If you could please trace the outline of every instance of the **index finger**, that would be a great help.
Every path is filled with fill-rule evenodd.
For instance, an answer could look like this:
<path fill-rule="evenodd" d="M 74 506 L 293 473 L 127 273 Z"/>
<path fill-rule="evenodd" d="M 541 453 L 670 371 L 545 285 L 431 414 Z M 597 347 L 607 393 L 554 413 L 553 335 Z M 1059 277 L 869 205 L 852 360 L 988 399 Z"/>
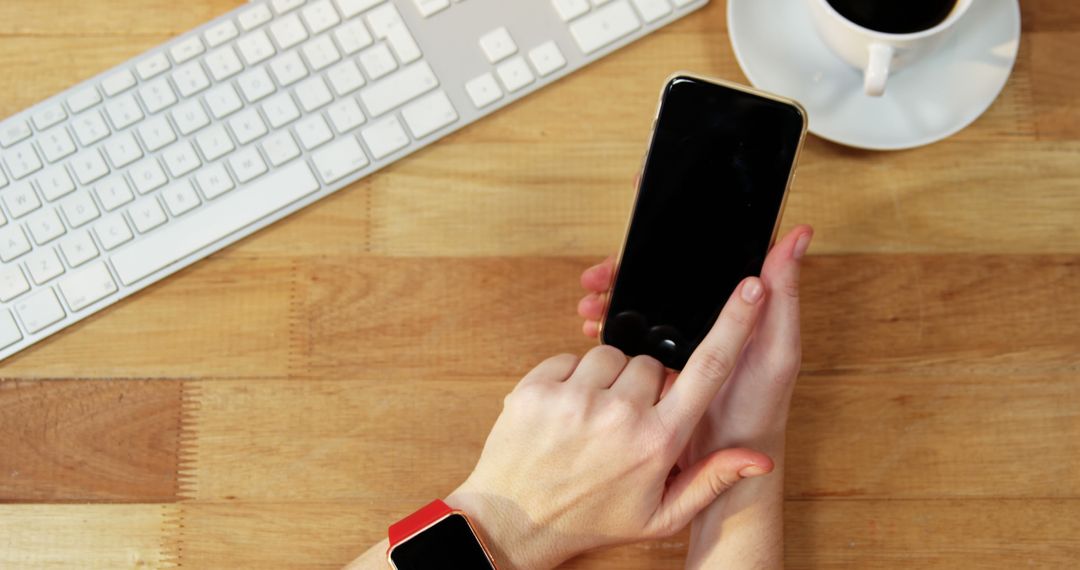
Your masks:
<path fill-rule="evenodd" d="M 604 261 L 585 270 L 581 277 L 581 283 L 584 288 L 589 291 L 599 293 L 607 292 L 611 286 L 614 266 L 614 257 L 608 257 Z"/>
<path fill-rule="evenodd" d="M 748 277 L 742 281 L 729 298 L 709 333 L 693 353 L 678 378 L 657 405 L 657 411 L 665 424 L 675 430 L 679 444 L 676 449 L 682 449 L 711 402 L 734 368 L 746 342 L 753 330 L 760 312 L 761 301 L 765 292 L 761 280 L 755 277 Z"/>

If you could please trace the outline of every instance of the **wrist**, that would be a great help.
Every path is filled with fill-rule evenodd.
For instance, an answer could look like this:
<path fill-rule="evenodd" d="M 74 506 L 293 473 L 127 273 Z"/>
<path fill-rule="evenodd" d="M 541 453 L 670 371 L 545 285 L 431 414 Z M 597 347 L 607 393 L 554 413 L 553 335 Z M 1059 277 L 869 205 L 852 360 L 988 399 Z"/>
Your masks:
<path fill-rule="evenodd" d="M 523 510 L 512 502 L 473 488 L 466 482 L 444 500 L 451 508 L 462 511 L 467 515 L 491 553 L 500 570 L 539 570 L 553 568 L 571 556 L 564 553 L 547 529 L 533 521 Z"/>

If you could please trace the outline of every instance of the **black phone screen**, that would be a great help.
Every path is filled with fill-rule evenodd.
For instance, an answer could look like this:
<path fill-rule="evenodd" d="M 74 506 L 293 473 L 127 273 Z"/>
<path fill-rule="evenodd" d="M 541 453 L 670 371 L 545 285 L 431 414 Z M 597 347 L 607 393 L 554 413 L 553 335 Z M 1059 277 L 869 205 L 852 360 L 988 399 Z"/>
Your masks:
<path fill-rule="evenodd" d="M 495 570 L 484 550 L 478 542 L 467 520 L 459 514 L 451 514 L 407 541 L 394 547 L 390 553 L 390 559 L 398 570 L 429 570 L 433 568 L 446 568 L 478 570 Z"/>
<path fill-rule="evenodd" d="M 797 106 L 691 77 L 677 76 L 666 85 L 603 327 L 601 339 L 631 355 L 650 354 L 672 369 L 680 369 L 710 329 L 729 295 L 744 277 L 759 274 L 775 228 L 804 131 L 804 115 Z"/>

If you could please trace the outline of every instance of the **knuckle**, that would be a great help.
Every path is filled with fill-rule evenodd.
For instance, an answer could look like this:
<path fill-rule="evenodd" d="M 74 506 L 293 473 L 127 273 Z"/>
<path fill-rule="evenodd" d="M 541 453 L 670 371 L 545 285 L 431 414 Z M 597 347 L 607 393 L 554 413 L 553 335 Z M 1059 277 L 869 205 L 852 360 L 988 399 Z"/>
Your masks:
<path fill-rule="evenodd" d="M 661 372 L 666 368 L 655 358 L 648 355 L 638 355 L 630 359 L 631 364 L 642 367 L 646 372 L 653 373 L 657 373 Z"/>
<path fill-rule="evenodd" d="M 641 413 L 637 405 L 629 399 L 617 396 L 612 396 L 604 405 L 601 413 L 602 423 L 608 426 L 619 426 L 629 424 L 634 422 L 640 417 Z"/>
<path fill-rule="evenodd" d="M 798 279 L 792 279 L 784 282 L 780 287 L 780 291 L 783 295 L 792 299 L 798 299 L 800 294 L 800 287 Z"/>
<path fill-rule="evenodd" d="M 696 368 L 703 376 L 711 380 L 721 380 L 725 379 L 733 368 L 735 360 L 731 352 L 725 348 L 715 347 L 698 355 L 698 360 Z"/>
<path fill-rule="evenodd" d="M 727 320 L 741 328 L 749 326 L 752 320 L 752 314 L 753 316 L 752 310 L 740 308 L 741 309 L 731 311 L 727 316 Z"/>
<path fill-rule="evenodd" d="M 601 345 L 591 348 L 587 356 L 589 357 L 615 361 L 621 360 L 625 362 L 627 358 L 621 350 L 609 345 Z"/>

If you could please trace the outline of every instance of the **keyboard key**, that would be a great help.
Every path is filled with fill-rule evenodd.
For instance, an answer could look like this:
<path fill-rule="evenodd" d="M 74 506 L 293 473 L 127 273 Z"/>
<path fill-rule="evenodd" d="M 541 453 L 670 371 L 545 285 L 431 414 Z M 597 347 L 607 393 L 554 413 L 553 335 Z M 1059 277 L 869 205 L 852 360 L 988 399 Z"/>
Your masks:
<path fill-rule="evenodd" d="M 83 185 L 88 185 L 108 174 L 109 170 L 104 160 L 96 149 L 90 149 L 82 152 L 73 159 L 70 164 L 78 182 Z"/>
<path fill-rule="evenodd" d="M 234 188 L 232 180 L 222 163 L 218 163 L 200 171 L 196 176 L 196 180 L 203 195 L 207 200 L 211 200 L 222 194 Z"/>
<path fill-rule="evenodd" d="M 370 45 L 374 41 L 364 25 L 361 19 L 356 19 L 345 23 L 334 30 L 333 34 L 337 40 L 340 47 L 345 54 L 352 54 Z"/>
<path fill-rule="evenodd" d="M 365 118 L 356 100 L 351 98 L 344 98 L 334 103 L 327 109 L 327 113 L 336 130 L 340 133 L 344 133 L 351 130 L 365 121 Z"/>
<path fill-rule="evenodd" d="M 94 219 L 98 218 L 100 214 L 96 204 L 88 192 L 80 192 L 73 195 L 61 202 L 60 206 L 69 226 L 73 228 L 79 227 Z"/>
<path fill-rule="evenodd" d="M 288 93 L 282 93 L 269 99 L 262 105 L 262 109 L 270 123 L 271 126 L 276 129 L 295 120 L 300 117 L 300 112 Z"/>
<path fill-rule="evenodd" d="M 54 323 L 60 321 L 65 315 L 64 311 L 51 288 L 47 288 L 15 303 L 15 309 L 29 333 L 34 334 Z"/>
<path fill-rule="evenodd" d="M 102 205 L 106 211 L 112 211 L 133 200 L 134 196 L 126 180 L 121 176 L 113 176 L 94 186 L 94 191 Z"/>
<path fill-rule="evenodd" d="M 385 0 L 336 0 L 337 5 L 344 18 L 348 19 L 367 10 L 372 7 L 379 4 Z"/>
<path fill-rule="evenodd" d="M 651 22 L 655 21 L 671 12 L 672 9 L 667 0 L 633 0 L 634 4 L 646 22 Z"/>
<path fill-rule="evenodd" d="M 170 47 L 170 53 L 177 64 L 185 62 L 204 52 L 204 47 L 198 36 L 191 36 Z"/>
<path fill-rule="evenodd" d="M 29 182 L 14 185 L 1 194 L 3 202 L 11 216 L 17 219 L 40 207 L 41 203 Z"/>
<path fill-rule="evenodd" d="M 243 104 L 232 85 L 228 84 L 224 84 L 213 89 L 206 94 L 204 99 L 212 114 L 215 118 L 220 119 L 242 108 Z"/>
<path fill-rule="evenodd" d="M 23 338 L 19 328 L 17 324 L 9 311 L 5 309 L 0 309 L 0 348 L 5 348 L 15 343 Z"/>
<path fill-rule="evenodd" d="M 183 180 L 166 188 L 162 193 L 167 208 L 173 216 L 179 216 L 191 210 L 201 203 L 189 180 Z"/>
<path fill-rule="evenodd" d="M 326 76 L 335 92 L 339 96 L 343 96 L 355 90 L 364 85 L 365 81 L 359 69 L 354 61 L 350 60 L 346 60 L 336 65 L 328 70 Z"/>
<path fill-rule="evenodd" d="M 267 130 L 266 126 L 255 109 L 249 108 L 234 116 L 228 123 L 239 144 L 244 145 L 266 134 Z M 299 116 L 298 110 L 295 116 Z M 270 121 L 273 123 L 273 116 Z"/>
<path fill-rule="evenodd" d="M 292 14 L 275 20 L 269 27 L 270 32 L 280 49 L 284 50 L 292 47 L 307 39 L 308 35 L 303 25 L 296 14 Z"/>
<path fill-rule="evenodd" d="M 237 19 L 244 31 L 248 31 L 271 20 L 272 14 L 267 6 L 263 4 L 259 4 L 239 14 Z"/>
<path fill-rule="evenodd" d="M 168 59 L 164 53 L 159 52 L 140 61 L 136 66 L 136 71 L 140 78 L 144 80 L 148 80 L 158 75 L 171 67 Z"/>
<path fill-rule="evenodd" d="M 362 130 L 361 134 L 368 148 L 376 160 L 383 158 L 394 152 L 403 148 L 409 144 L 409 138 L 395 116 L 391 116 L 376 122 Z"/>
<path fill-rule="evenodd" d="M 131 125 L 142 119 L 144 115 L 141 109 L 132 94 L 128 93 L 120 96 L 109 101 L 105 104 L 105 109 L 113 125 L 114 129 L 119 130 Z"/>
<path fill-rule="evenodd" d="M 554 41 L 548 41 L 532 49 L 528 53 L 529 59 L 540 76 L 546 76 L 563 67 L 566 65 L 566 60 Z"/>
<path fill-rule="evenodd" d="M 259 67 L 240 76 L 237 81 L 245 98 L 249 103 L 253 103 L 274 92 L 274 85 L 267 72 L 264 67 Z"/>
<path fill-rule="evenodd" d="M 48 201 L 53 201 L 75 190 L 75 186 L 70 176 L 67 171 L 61 164 L 50 168 L 44 171 L 34 179 L 42 193 L 42 196 Z"/>
<path fill-rule="evenodd" d="M 69 107 L 73 113 L 79 113 L 97 104 L 102 100 L 96 88 L 91 85 L 80 89 L 68 98 L 67 101 Z"/>
<path fill-rule="evenodd" d="M 115 168 L 121 168 L 135 161 L 143 156 L 142 151 L 134 136 L 131 132 L 126 132 L 114 136 L 102 145 L 108 157 Z"/>
<path fill-rule="evenodd" d="M 172 111 L 172 117 L 182 135 L 188 135 L 208 125 L 210 121 L 202 106 L 196 100 L 192 100 L 185 103 Z"/>
<path fill-rule="evenodd" d="M 210 86 L 210 81 L 197 61 L 184 65 L 173 72 L 172 77 L 182 97 L 186 98 L 205 89 Z"/>
<path fill-rule="evenodd" d="M 112 97 L 134 86 L 136 82 L 135 77 L 127 70 L 121 70 L 111 75 L 102 81 L 102 89 L 107 97 Z"/>
<path fill-rule="evenodd" d="M 18 120 L 6 122 L 0 130 L 0 146 L 4 147 L 8 147 L 16 143 L 29 137 L 33 133 L 28 125 L 25 121 Z"/>
<path fill-rule="evenodd" d="M 333 138 L 333 134 L 321 115 L 316 114 L 306 118 L 297 123 L 295 127 L 296 133 L 301 143 L 305 149 L 310 150 L 328 141 Z"/>
<path fill-rule="evenodd" d="M 525 61 L 521 56 L 517 56 L 503 63 L 496 67 L 496 72 L 503 84 L 510 93 L 519 90 L 534 81 L 534 77 Z"/>
<path fill-rule="evenodd" d="M 26 261 L 26 265 L 31 277 L 35 284 L 41 285 L 58 276 L 64 272 L 63 265 L 55 251 L 49 248 L 43 248 L 37 250 L 27 257 Z"/>
<path fill-rule="evenodd" d="M 33 120 L 34 124 L 39 130 L 43 130 L 54 125 L 68 117 L 61 104 L 48 104 L 41 110 L 36 112 L 33 116 Z"/>
<path fill-rule="evenodd" d="M 97 111 L 78 116 L 71 124 L 76 136 L 82 146 L 88 146 L 105 138 L 110 133 L 109 129 L 104 120 L 99 113 Z"/>
<path fill-rule="evenodd" d="M 0 229 L 0 259 L 4 262 L 8 262 L 29 251 L 31 246 L 20 226 L 14 224 L 10 224 Z"/>
<path fill-rule="evenodd" d="M 300 150 L 290 134 L 286 131 L 282 131 L 272 135 L 262 142 L 262 146 L 265 153 L 271 164 L 276 167 L 295 158 L 300 155 Z"/>
<path fill-rule="evenodd" d="M 136 230 L 140 233 L 145 233 L 163 224 L 167 221 L 167 217 L 157 200 L 151 199 L 143 200 L 128 210 L 128 214 L 132 221 Z"/>
<path fill-rule="evenodd" d="M 168 107 L 176 103 L 177 99 L 175 94 L 165 78 L 163 77 L 149 82 L 143 85 L 138 91 L 140 98 L 144 104 L 148 112 L 152 114 Z"/>
<path fill-rule="evenodd" d="M 60 241 L 60 249 L 65 259 L 72 268 L 77 267 L 90 260 L 98 256 L 98 250 L 88 232 L 84 231 L 79 231 L 72 234 Z"/>
<path fill-rule="evenodd" d="M 162 156 L 165 162 L 166 167 L 173 178 L 177 178 L 192 171 L 200 165 L 201 163 L 195 151 L 187 140 L 183 140 L 165 149 Z"/>
<path fill-rule="evenodd" d="M 402 63 L 409 63 L 421 57 L 420 50 L 393 3 L 386 3 L 368 13 L 367 20 L 374 36 L 380 39 L 385 39 Z"/>
<path fill-rule="evenodd" d="M 59 282 L 59 290 L 72 311 L 78 311 L 114 293 L 118 290 L 117 286 L 104 262 L 97 262 L 67 277 Z"/>
<path fill-rule="evenodd" d="M 141 194 L 145 194 L 154 190 L 162 186 L 167 182 L 167 178 L 161 166 L 155 158 L 148 158 L 130 167 L 128 172 L 137 192 Z"/>
<path fill-rule="evenodd" d="M 329 36 L 321 36 L 303 45 L 301 48 L 312 69 L 316 71 L 320 70 L 335 62 L 339 61 L 341 57 Z"/>
<path fill-rule="evenodd" d="M 59 126 L 43 133 L 38 138 L 38 142 L 41 150 L 45 158 L 48 162 L 54 162 L 75 152 L 76 148 L 74 142 L 71 137 L 63 126 Z"/>
<path fill-rule="evenodd" d="M 55 210 L 51 208 L 45 208 L 28 218 L 26 224 L 34 241 L 39 245 L 43 245 L 62 235 L 65 231 L 63 224 Z"/>
<path fill-rule="evenodd" d="M 397 69 L 397 63 L 386 44 L 381 43 L 360 53 L 359 60 L 364 69 L 372 79 L 378 79 Z"/>
<path fill-rule="evenodd" d="M 17 180 L 41 169 L 42 164 L 37 154 L 30 141 L 27 141 L 12 147 L 2 154 L 4 163 L 8 166 L 9 171 L 14 179 Z"/>
<path fill-rule="evenodd" d="M 313 34 L 318 34 L 338 24 L 340 20 L 337 13 L 329 0 L 317 0 L 302 10 L 301 14 L 304 21 Z"/>
<path fill-rule="evenodd" d="M 7 302 L 30 289 L 29 283 L 18 265 L 10 265 L 0 267 L 0 302 Z M 1 321 L 4 315 L 0 315 Z M 0 325 L 0 329 L 4 328 Z"/>
<path fill-rule="evenodd" d="M 206 161 L 212 161 L 236 149 L 223 125 L 219 123 L 214 125 L 196 137 L 196 142 Z"/>
<path fill-rule="evenodd" d="M 176 141 L 176 136 L 168 121 L 162 116 L 158 116 L 150 119 L 140 124 L 137 128 L 138 133 L 148 151 L 153 152 L 158 150 Z M 184 116 L 187 114 L 174 109 L 173 113 L 174 119 L 178 116 Z"/>
<path fill-rule="evenodd" d="M 479 40 L 479 45 L 490 63 L 494 64 L 512 55 L 517 52 L 517 47 L 510 35 L 508 31 L 505 27 L 499 27 L 481 36 Z"/>
<path fill-rule="evenodd" d="M 243 65 L 231 46 L 227 45 L 208 54 L 204 60 L 213 78 L 217 81 L 222 81 L 242 71 Z"/>
<path fill-rule="evenodd" d="M 97 236 L 100 243 L 106 250 L 110 250 L 132 239 L 133 235 L 122 215 L 117 214 L 104 219 L 94 226 L 94 232 Z"/>
<path fill-rule="evenodd" d="M 251 147 L 242 150 L 229 158 L 229 164 L 237 179 L 238 183 L 243 184 L 265 173 L 267 168 L 265 163 L 255 148 Z"/>
<path fill-rule="evenodd" d="M 449 7 L 451 2 L 448 0 L 413 0 L 421 16 L 427 18 Z"/>
<path fill-rule="evenodd" d="M 626 0 L 616 0 L 575 21 L 570 24 L 570 31 L 579 47 L 585 54 L 589 54 L 629 34 L 640 27 L 640 21 Z"/>
<path fill-rule="evenodd" d="M 0 188 L 1 188 L 5 187 L 8 183 L 7 177 L 4 173 L 2 168 L 0 168 Z"/>
<path fill-rule="evenodd" d="M 470 80 L 465 85 L 466 90 L 475 106 L 479 109 L 484 107 L 501 98 L 503 94 L 493 74 L 488 72 Z"/>
<path fill-rule="evenodd" d="M 208 46 L 215 47 L 220 45 L 238 36 L 238 30 L 231 20 L 226 20 L 211 27 L 204 32 L 204 38 Z"/>
<path fill-rule="evenodd" d="M 553 0 L 553 4 L 556 11 L 564 21 L 568 21 L 589 11 L 589 4 L 587 0 Z"/>
<path fill-rule="evenodd" d="M 402 110 L 402 116 L 416 140 L 422 138 L 452 123 L 457 120 L 458 115 L 447 95 L 444 91 L 438 90 L 406 105 Z"/>
<path fill-rule="evenodd" d="M 392 75 L 377 84 L 371 85 L 361 90 L 360 97 L 371 116 L 378 116 L 438 86 L 438 81 L 430 67 L 426 62 L 419 62 Z"/>
<path fill-rule="evenodd" d="M 332 94 L 321 77 L 314 76 L 298 84 L 294 90 L 302 108 L 309 113 L 327 104 L 334 99 Z"/>
<path fill-rule="evenodd" d="M 290 51 L 276 58 L 270 62 L 269 66 L 278 82 L 282 86 L 287 86 L 308 75 L 307 69 L 300 57 L 297 51 Z"/>
<path fill-rule="evenodd" d="M 245 61 L 249 66 L 254 65 L 274 55 L 275 50 L 264 30 L 259 29 L 244 36 L 237 40 L 236 45 Z"/>
<path fill-rule="evenodd" d="M 305 0 L 272 0 L 271 3 L 277 13 L 282 14 L 303 4 Z"/>
<path fill-rule="evenodd" d="M 318 190 L 319 184 L 304 161 L 296 161 L 250 185 L 239 188 L 218 200 L 213 207 L 207 207 L 189 217 L 177 220 L 117 253 L 111 258 L 121 283 L 130 285 L 191 254 L 215 243 L 235 232 Z"/>

